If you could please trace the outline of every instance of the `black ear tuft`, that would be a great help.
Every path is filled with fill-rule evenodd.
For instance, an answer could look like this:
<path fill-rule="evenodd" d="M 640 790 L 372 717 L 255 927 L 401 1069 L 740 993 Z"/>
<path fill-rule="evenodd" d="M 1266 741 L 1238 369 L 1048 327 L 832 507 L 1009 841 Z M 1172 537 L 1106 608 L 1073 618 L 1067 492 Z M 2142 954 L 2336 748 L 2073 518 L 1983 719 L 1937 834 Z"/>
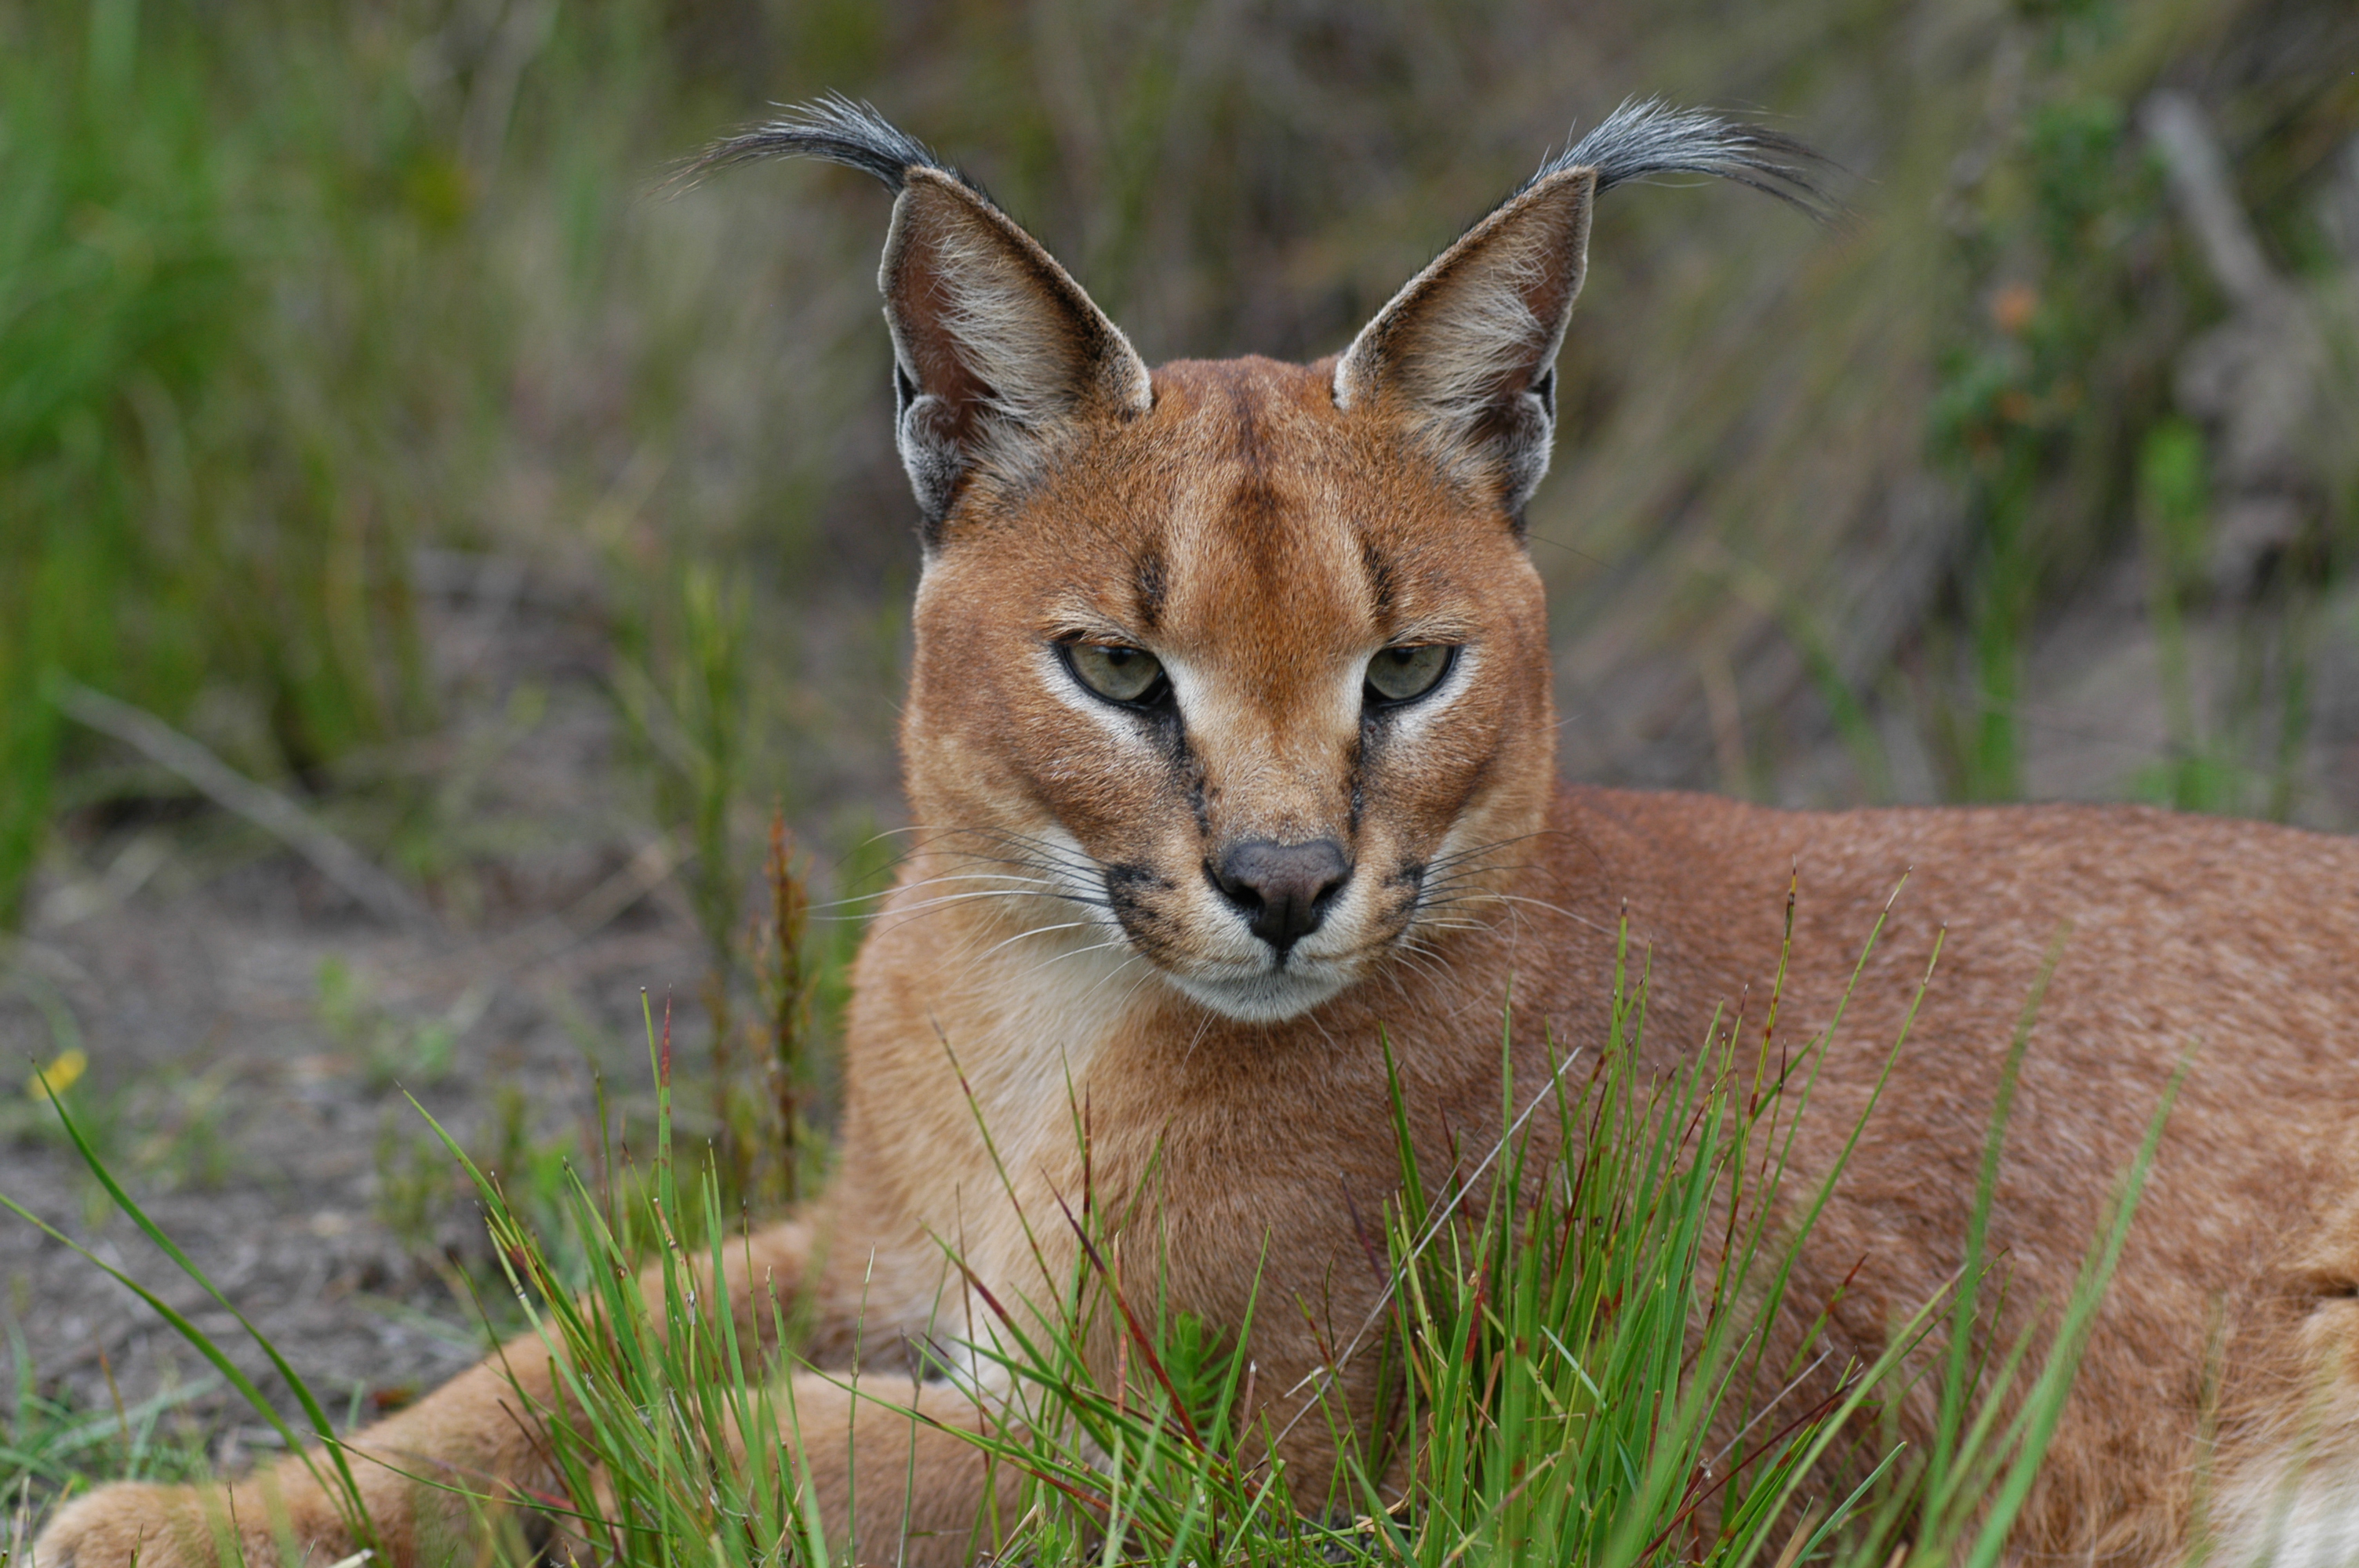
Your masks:
<path fill-rule="evenodd" d="M 1536 184 L 1561 169 L 1593 168 L 1599 193 L 1660 173 L 1696 173 L 1729 180 L 1777 198 L 1823 222 L 1839 218 L 1843 210 L 1822 185 L 1822 173 L 1835 166 L 1801 142 L 1768 128 L 1704 112 L 1675 109 L 1657 99 L 1626 100 L 1564 153 L 1546 160 L 1530 183 Z"/>
<path fill-rule="evenodd" d="M 708 171 L 772 157 L 813 157 L 861 169 L 898 193 L 912 168 L 931 168 L 973 185 L 923 144 L 886 121 L 872 105 L 832 92 L 810 103 L 789 106 L 777 118 L 716 142 L 688 165 L 683 176 L 691 181 Z"/>

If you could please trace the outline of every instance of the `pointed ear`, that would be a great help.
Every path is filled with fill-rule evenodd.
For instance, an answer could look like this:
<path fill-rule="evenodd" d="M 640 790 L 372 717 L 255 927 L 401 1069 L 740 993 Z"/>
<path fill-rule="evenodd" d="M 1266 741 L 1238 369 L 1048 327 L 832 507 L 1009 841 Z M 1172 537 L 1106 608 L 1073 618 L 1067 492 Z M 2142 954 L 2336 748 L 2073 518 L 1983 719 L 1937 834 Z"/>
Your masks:
<path fill-rule="evenodd" d="M 977 192 L 940 168 L 910 167 L 897 201 L 879 276 L 894 347 L 897 442 L 924 516 L 929 547 L 963 485 L 978 472 L 1020 481 L 1071 423 L 1093 417 L 1124 418 L 1146 411 L 1151 400 L 1147 369 L 1124 336 L 1042 246 Z"/>
<path fill-rule="evenodd" d="M 1395 411 L 1425 431 L 1452 465 L 1492 479 L 1506 513 L 1517 514 L 1548 469 L 1555 411 L 1554 362 L 1584 276 L 1586 247 L 1599 171 L 1585 165 L 1548 173 L 1490 214 L 1408 284 L 1357 336 L 1336 363 L 1332 392 L 1340 408 Z"/>

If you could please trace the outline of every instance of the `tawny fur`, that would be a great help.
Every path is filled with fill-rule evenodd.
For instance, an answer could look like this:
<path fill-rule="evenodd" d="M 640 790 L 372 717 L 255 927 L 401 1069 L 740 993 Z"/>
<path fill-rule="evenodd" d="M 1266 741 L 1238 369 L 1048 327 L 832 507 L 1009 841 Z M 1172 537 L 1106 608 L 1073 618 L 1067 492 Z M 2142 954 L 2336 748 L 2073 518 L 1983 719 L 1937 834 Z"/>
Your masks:
<path fill-rule="evenodd" d="M 1940 932 L 1942 959 L 1883 1100 L 1805 1251 L 1792 1297 L 1805 1314 L 1835 1300 L 1833 1348 L 1863 1356 L 1956 1272 L 2000 1066 L 2050 945 L 2063 953 L 2032 1033 L 1990 1227 L 2011 1268 L 2009 1331 L 2066 1293 L 2114 1183 L 2190 1043 L 2200 1048 L 2017 1550 L 2161 1565 L 2185 1547 L 2200 1473 L 2219 1497 L 2213 1521 L 2260 1536 L 2291 1454 L 2308 1456 L 2293 1487 L 2326 1541 L 2359 1476 L 2359 1082 L 2345 1031 L 2359 1013 L 2359 845 L 2293 829 L 2119 806 L 1785 813 L 1699 795 L 1610 792 L 1558 784 L 1542 590 L 1510 514 L 1527 470 L 1466 401 L 1484 382 L 1518 399 L 1545 375 L 1580 276 L 1579 242 L 1535 272 L 1534 233 L 1586 234 L 1589 178 L 1535 185 L 1424 276 L 1461 280 L 1403 300 L 1345 363 L 1175 362 L 1132 396 L 1121 351 L 1016 247 L 981 269 L 955 258 L 989 237 L 937 188 L 896 218 L 952 226 L 896 245 L 1002 281 L 930 295 L 928 277 L 886 279 L 897 337 L 937 297 L 962 332 L 996 310 L 1025 323 L 1032 386 L 974 389 L 973 363 L 919 367 L 920 395 L 995 399 L 990 417 L 1025 421 L 1038 459 L 1019 471 L 954 454 L 917 601 L 914 674 L 901 732 L 915 848 L 857 963 L 838 1171 L 823 1198 L 756 1239 L 734 1306 L 750 1326 L 772 1289 L 809 1298 L 811 1367 L 843 1369 L 860 1335 L 868 1394 L 915 1400 L 927 1420 L 862 1403 L 814 1371 L 792 1373 L 802 1442 L 832 1531 L 869 1562 L 960 1563 L 991 1543 L 973 1535 L 986 1482 L 977 1452 L 950 1430 L 984 1420 L 968 1395 L 879 1363 L 875 1347 L 977 1333 L 944 1245 L 1002 1299 L 1045 1299 L 1023 1218 L 1051 1250 L 1046 1280 L 1070 1278 L 1060 1203 L 1081 1185 L 1073 1107 L 1086 1104 L 1098 1189 L 1147 1199 L 1172 1307 L 1234 1325 L 1259 1281 L 1250 1353 L 1274 1414 L 1377 1299 L 1361 1229 L 1398 1182 L 1379 1030 L 1391 1041 L 1423 1158 L 1498 1129 L 1501 1010 L 1511 990 L 1517 1081 L 1538 1082 L 1549 1053 L 1602 1046 L 1622 923 L 1652 969 L 1644 1050 L 1665 1067 L 1701 1046 L 1715 1010 L 1762 1006 L 1777 966 L 1789 887 L 1799 888 L 1779 1031 L 1798 1044 L 1828 1023 L 1879 914 L 1893 912 L 1828 1053 L 1799 1145 L 1799 1182 L 1828 1168 L 1881 1071 Z M 544 1486 L 519 1401 L 548 1395 L 543 1353 L 526 1340 L 352 1444 L 392 1561 L 430 1562 L 462 1516 L 385 1466 Z M 274 1559 L 280 1519 L 320 1562 L 347 1547 L 326 1500 L 286 1465 L 230 1492 L 112 1487 L 71 1505 L 42 1538 L 39 1562 L 97 1568 L 209 1562 L 212 1519 L 234 1515 L 257 1561 Z M 1224 904 L 1205 870 L 1241 841 L 1342 843 L 1353 875 L 1285 973 Z M 1126 642 L 1164 661 L 1183 718 L 1161 728 L 1080 690 L 1055 650 L 1070 638 Z M 1375 723 L 1360 710 L 1359 674 L 1376 650 L 1408 640 L 1460 645 L 1460 665 L 1430 702 Z M 1325 1422 L 1305 1421 L 1280 1445 L 1299 1496 L 1316 1502 L 1334 1465 Z M 1343 1365 L 1334 1390 L 1364 1426 L 1375 1424 L 1373 1357 Z M 1386 341 L 1463 346 L 1464 366 L 1384 360 Z M 1519 303 L 1497 334 L 1455 310 L 1483 312 L 1506 288 Z M 1904 1408 L 1904 1436 L 1922 1440 L 1930 1411 Z"/>

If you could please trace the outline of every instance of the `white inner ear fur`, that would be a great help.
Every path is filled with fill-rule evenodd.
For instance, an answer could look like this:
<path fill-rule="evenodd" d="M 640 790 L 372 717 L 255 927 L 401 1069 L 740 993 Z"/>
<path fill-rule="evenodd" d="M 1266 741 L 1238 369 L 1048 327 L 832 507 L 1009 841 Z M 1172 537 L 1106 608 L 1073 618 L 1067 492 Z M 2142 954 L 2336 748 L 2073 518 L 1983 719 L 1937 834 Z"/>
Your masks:
<path fill-rule="evenodd" d="M 934 247 L 939 268 L 934 285 L 945 303 L 939 320 L 972 375 L 993 389 L 985 404 L 998 417 L 1038 431 L 1067 415 L 1090 389 L 1093 366 L 1077 361 L 1081 323 L 1069 320 L 1062 302 L 1045 293 L 1001 240 L 978 225 L 942 237 Z M 1120 332 L 1106 321 L 1102 329 L 1119 341 Z"/>
<path fill-rule="evenodd" d="M 1542 384 L 1559 351 L 1585 270 L 1585 248 L 1596 173 L 1583 167 L 1553 174 L 1500 208 L 1411 280 L 1361 332 L 1336 362 L 1332 391 L 1338 406 L 1346 410 L 1389 401 L 1408 411 L 1460 457 L 1491 469 L 1510 511 L 1520 506 L 1547 468 L 1553 420 Z"/>
<path fill-rule="evenodd" d="M 1554 357 L 1563 336 L 1564 321 L 1543 322 L 1531 308 L 1531 297 L 1545 291 L 1552 261 L 1540 233 L 1526 232 L 1506 236 L 1463 275 L 1444 279 L 1431 298 L 1426 300 L 1415 330 L 1399 342 L 1392 373 L 1401 392 L 1431 416 L 1459 426 L 1473 425 L 1540 373 Z"/>
<path fill-rule="evenodd" d="M 1016 225 L 952 182 L 919 171 L 897 205 L 887 243 L 885 287 L 898 365 L 921 395 L 940 395 L 946 389 L 928 384 L 896 307 L 894 268 L 897 257 L 919 275 L 913 281 L 929 298 L 934 329 L 967 375 L 991 389 L 983 406 L 998 418 L 1038 433 L 1067 416 L 1094 391 L 1118 409 L 1142 412 L 1151 401 L 1149 372 L 1126 339 L 1050 255 Z"/>

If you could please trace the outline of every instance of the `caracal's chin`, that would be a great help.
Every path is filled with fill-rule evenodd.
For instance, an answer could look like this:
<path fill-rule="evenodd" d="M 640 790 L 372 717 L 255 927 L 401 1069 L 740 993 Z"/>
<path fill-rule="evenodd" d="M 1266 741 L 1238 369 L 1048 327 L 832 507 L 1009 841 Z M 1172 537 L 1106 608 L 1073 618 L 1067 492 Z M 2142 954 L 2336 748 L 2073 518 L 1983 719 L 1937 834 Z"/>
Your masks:
<path fill-rule="evenodd" d="M 1101 949 L 1108 928 L 1116 933 L 1131 961 L 1144 959 L 1170 989 L 1221 1017 L 1250 1023 L 1277 1023 L 1303 1015 L 1382 970 L 1417 928 L 1414 888 L 1402 899 L 1383 900 L 1364 891 L 1370 879 L 1362 879 L 1363 888 L 1346 895 L 1306 938 L 1281 947 L 1251 934 L 1243 919 L 1201 901 L 1174 903 L 1136 914 L 1120 913 L 1097 928 Z"/>
<path fill-rule="evenodd" d="M 1282 949 L 1252 935 L 1234 914 L 1204 904 L 1179 906 L 1174 918 L 1136 930 L 1119 921 L 1133 951 L 1151 962 L 1164 981 L 1186 998 L 1224 1018 L 1249 1023 L 1277 1023 L 1309 1012 L 1369 975 L 1407 932 L 1407 925 L 1395 925 L 1369 907 L 1364 892 L 1345 897 L 1309 936 Z"/>
<path fill-rule="evenodd" d="M 1281 968 L 1271 967 L 1257 973 L 1245 971 L 1187 974 L 1163 969 L 1164 978 L 1188 998 L 1223 1016 L 1245 1022 L 1277 1022 L 1300 1015 L 1336 995 L 1357 978 L 1356 973 L 1331 961 L 1297 959 Z"/>

